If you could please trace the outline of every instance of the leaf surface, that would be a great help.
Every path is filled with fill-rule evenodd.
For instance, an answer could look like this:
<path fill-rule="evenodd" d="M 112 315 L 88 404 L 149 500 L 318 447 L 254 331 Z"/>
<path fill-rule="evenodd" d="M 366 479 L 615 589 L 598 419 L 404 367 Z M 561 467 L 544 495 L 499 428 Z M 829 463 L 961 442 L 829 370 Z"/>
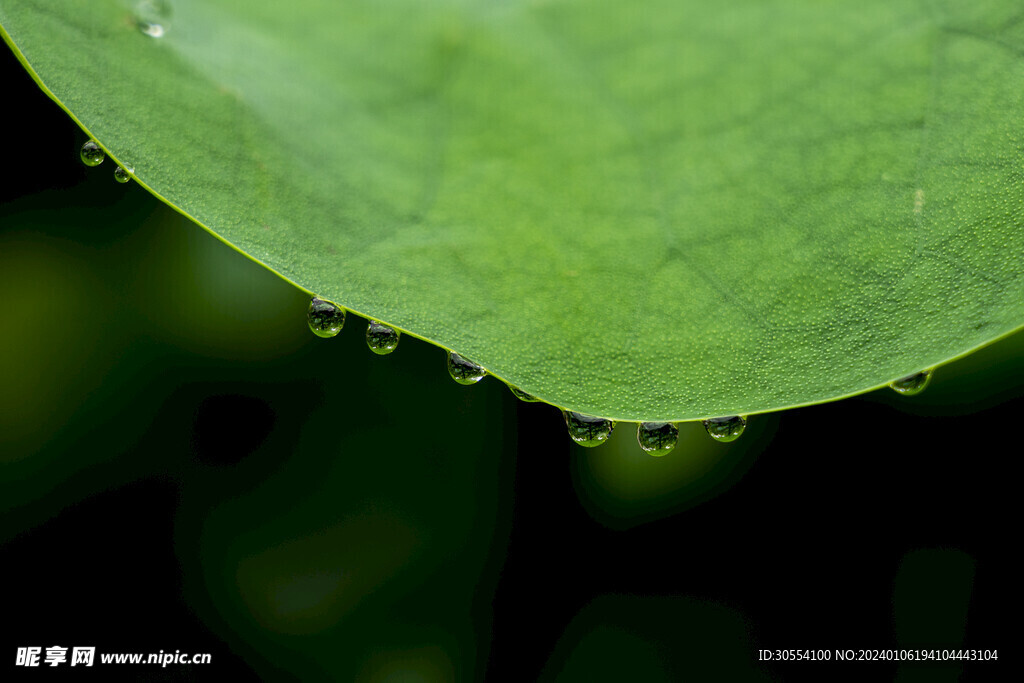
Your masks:
<path fill-rule="evenodd" d="M 236 248 L 306 290 L 464 355 L 532 395 L 579 412 L 626 420 L 679 420 L 767 411 L 851 395 L 960 355 L 1013 331 L 1024 323 L 1024 126 L 1024 23 L 1018 4 L 1010 1 L 838 0 L 454 1 L 0 0 L 4 37 L 44 88 L 144 186 Z"/>

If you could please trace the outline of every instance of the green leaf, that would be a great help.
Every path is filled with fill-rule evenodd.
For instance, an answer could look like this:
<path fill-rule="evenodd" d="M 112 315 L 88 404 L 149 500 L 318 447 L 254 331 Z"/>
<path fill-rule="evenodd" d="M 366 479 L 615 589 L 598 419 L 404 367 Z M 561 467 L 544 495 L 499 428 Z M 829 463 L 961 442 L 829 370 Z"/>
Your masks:
<path fill-rule="evenodd" d="M 241 251 L 308 291 L 471 358 L 532 395 L 576 411 L 624 420 L 680 420 L 772 410 L 860 393 L 969 351 L 1016 330 L 1024 321 L 1024 125 L 1024 20 L 1011 0 L 701 1 L 541 0 L 528 1 L 308 0 L 237 2 L 226 0 L 0 0 L 3 35 L 43 87 L 143 185 Z"/>

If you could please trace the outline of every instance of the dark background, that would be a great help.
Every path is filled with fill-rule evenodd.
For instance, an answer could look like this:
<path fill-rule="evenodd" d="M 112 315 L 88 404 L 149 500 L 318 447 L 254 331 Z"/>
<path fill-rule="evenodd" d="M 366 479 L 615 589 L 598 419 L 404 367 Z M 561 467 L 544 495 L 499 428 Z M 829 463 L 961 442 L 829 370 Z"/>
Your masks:
<path fill-rule="evenodd" d="M 884 391 L 841 402 L 752 418 L 747 435 L 732 445 L 712 443 L 697 425 L 684 425 L 677 451 L 659 460 L 642 454 L 627 423 L 599 450 L 571 446 L 556 409 L 518 402 L 493 378 L 467 389 L 448 380 L 441 350 L 408 338 L 392 356 L 379 358 L 364 348 L 365 321 L 351 316 L 338 339 L 318 340 L 305 328 L 305 297 L 132 185 L 114 183 L 112 161 L 89 170 L 76 157 L 85 136 L 32 82 L 5 48 L 0 56 L 6 129 L 0 202 L 0 561 L 4 590 L 0 647 L 4 680 L 42 680 L 50 677 L 155 680 L 348 680 L 371 681 L 528 680 L 1003 681 L 1018 651 L 1006 628 L 1019 617 L 1019 572 L 1009 550 L 1019 542 L 1016 464 L 1021 452 L 1016 429 L 1024 404 L 1024 337 L 1019 334 L 937 371 L 932 387 L 913 399 Z M 897 647 L 998 649 L 999 663 L 758 663 L 757 649 L 852 649 Z M 210 652 L 210 666 L 14 668 L 18 646 L 97 646 L 97 652 Z"/>

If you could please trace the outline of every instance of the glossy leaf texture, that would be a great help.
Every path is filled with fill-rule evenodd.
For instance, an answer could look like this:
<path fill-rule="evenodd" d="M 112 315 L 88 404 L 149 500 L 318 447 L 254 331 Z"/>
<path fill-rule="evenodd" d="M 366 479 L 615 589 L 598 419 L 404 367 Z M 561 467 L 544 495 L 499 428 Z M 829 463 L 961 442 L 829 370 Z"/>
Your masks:
<path fill-rule="evenodd" d="M 469 358 L 526 392 L 568 410 L 620 420 L 671 421 L 762 412 L 860 393 L 971 351 L 1024 324 L 1024 24 L 1019 4 L 1008 0 L 833 0 L 458 1 L 0 0 L 4 36 L 44 88 L 141 184 L 230 244 L 311 293 Z"/>

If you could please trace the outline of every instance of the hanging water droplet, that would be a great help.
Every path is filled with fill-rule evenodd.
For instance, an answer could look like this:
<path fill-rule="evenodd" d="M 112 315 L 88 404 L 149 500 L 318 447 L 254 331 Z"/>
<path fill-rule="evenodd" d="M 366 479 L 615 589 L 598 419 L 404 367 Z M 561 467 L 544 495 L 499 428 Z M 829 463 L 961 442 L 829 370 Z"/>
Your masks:
<path fill-rule="evenodd" d="M 481 366 L 465 358 L 452 351 L 448 356 L 447 365 L 449 373 L 454 380 L 459 383 L 465 385 L 471 385 L 477 383 L 487 374 L 485 369 Z"/>
<path fill-rule="evenodd" d="M 735 440 L 741 436 L 745 429 L 747 422 L 746 418 L 739 416 L 730 416 L 726 417 L 711 418 L 703 421 L 704 426 L 709 435 L 717 441 L 724 442 L 730 442 Z"/>
<path fill-rule="evenodd" d="M 571 411 L 562 411 L 567 426 L 570 438 L 579 445 L 587 447 L 595 447 L 600 445 L 608 439 L 614 428 L 614 422 L 608 419 L 590 416 Z"/>
<path fill-rule="evenodd" d="M 924 370 L 924 371 L 907 376 L 893 382 L 888 386 L 901 395 L 911 396 L 919 393 L 925 389 L 930 383 L 932 375 L 932 370 Z"/>
<path fill-rule="evenodd" d="M 105 152 L 100 148 L 96 142 L 90 140 L 84 143 L 80 151 L 80 156 L 82 161 L 86 166 L 93 167 L 97 166 L 105 160 Z"/>
<path fill-rule="evenodd" d="M 114 171 L 114 179 L 121 184 L 129 182 L 132 179 L 130 174 L 134 172 L 134 168 L 125 168 L 121 166 L 117 166 Z"/>
<path fill-rule="evenodd" d="M 645 422 L 638 425 L 637 439 L 642 449 L 653 456 L 663 456 L 673 450 L 677 443 L 679 434 L 678 429 L 674 424 L 665 422 Z"/>
<path fill-rule="evenodd" d="M 528 393 L 523 391 L 517 387 L 512 384 L 507 385 L 512 393 L 520 400 L 526 402 L 539 402 L 541 400 Z"/>
<path fill-rule="evenodd" d="M 308 323 L 312 332 L 321 338 L 330 338 L 336 336 L 341 330 L 345 321 L 346 313 L 343 309 L 327 301 L 315 297 L 310 300 L 307 316 Z"/>
<path fill-rule="evenodd" d="M 366 333 L 366 340 L 370 350 L 379 355 L 385 355 L 390 353 L 396 349 L 400 338 L 400 334 L 397 330 L 370 319 Z"/>

